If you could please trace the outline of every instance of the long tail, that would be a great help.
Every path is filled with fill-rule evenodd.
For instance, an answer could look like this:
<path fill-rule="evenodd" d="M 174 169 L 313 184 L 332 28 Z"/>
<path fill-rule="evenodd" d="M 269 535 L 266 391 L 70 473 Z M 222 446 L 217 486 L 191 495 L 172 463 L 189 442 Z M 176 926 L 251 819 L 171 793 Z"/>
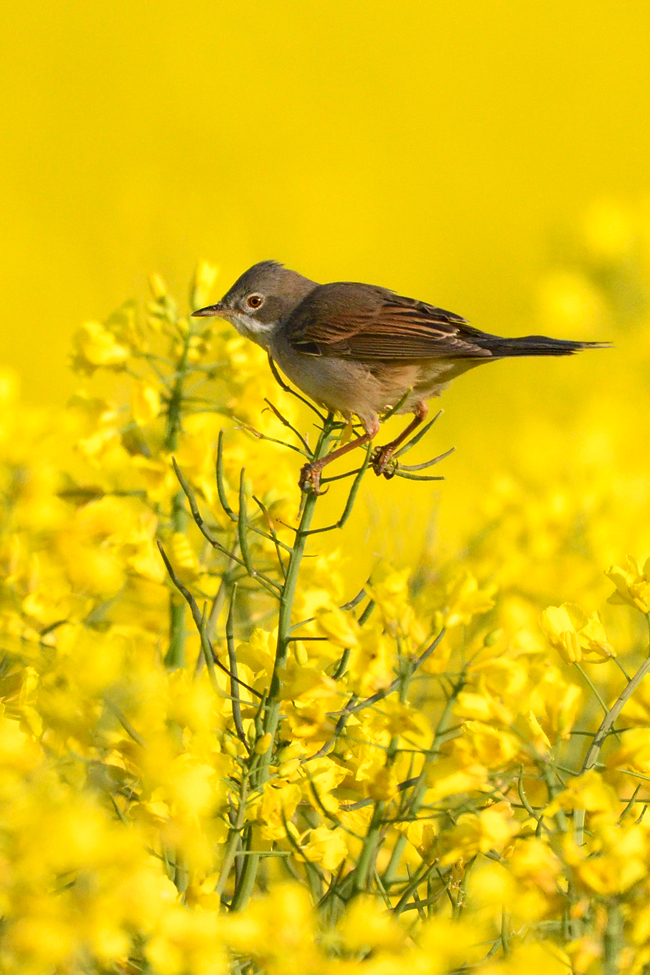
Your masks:
<path fill-rule="evenodd" d="M 577 341 L 556 339 L 535 335 L 515 338 L 490 337 L 490 342 L 479 343 L 495 357 L 528 356 L 557 356 L 570 355 L 586 349 L 605 348 L 611 348 L 613 343 L 607 342 Z"/>

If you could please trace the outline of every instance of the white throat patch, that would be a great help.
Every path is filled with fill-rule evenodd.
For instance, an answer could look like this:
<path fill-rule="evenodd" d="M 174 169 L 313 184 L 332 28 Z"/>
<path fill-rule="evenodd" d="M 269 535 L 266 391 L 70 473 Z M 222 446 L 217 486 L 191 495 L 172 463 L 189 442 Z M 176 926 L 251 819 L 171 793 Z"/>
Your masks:
<path fill-rule="evenodd" d="M 236 328 L 239 333 L 252 340 L 266 349 L 275 323 L 262 323 L 258 321 L 253 317 L 239 311 L 233 311 L 223 315 Z"/>

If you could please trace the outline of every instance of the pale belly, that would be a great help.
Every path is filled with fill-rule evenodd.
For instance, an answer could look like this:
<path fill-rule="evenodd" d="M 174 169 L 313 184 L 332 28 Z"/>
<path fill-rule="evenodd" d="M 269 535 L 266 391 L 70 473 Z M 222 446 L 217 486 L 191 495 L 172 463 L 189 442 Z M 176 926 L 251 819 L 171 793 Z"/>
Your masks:
<path fill-rule="evenodd" d="M 440 359 L 414 360 L 406 362 L 388 362 L 366 363 L 333 357 L 304 355 L 293 350 L 280 338 L 271 342 L 270 352 L 276 363 L 289 380 L 317 403 L 339 412 L 348 418 L 355 414 L 365 423 L 383 414 L 396 405 L 408 393 L 398 412 L 412 413 L 419 402 L 440 394 L 452 379 L 485 360 Z"/>

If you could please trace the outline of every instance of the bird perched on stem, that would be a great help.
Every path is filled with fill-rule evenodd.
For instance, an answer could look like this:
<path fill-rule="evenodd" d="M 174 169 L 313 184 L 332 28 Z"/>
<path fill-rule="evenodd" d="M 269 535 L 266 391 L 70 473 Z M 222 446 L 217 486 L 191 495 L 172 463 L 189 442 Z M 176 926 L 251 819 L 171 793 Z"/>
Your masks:
<path fill-rule="evenodd" d="M 413 413 L 413 419 L 396 439 L 376 449 L 371 461 L 376 474 L 390 475 L 389 463 L 396 450 L 428 416 L 427 399 L 440 394 L 454 378 L 474 367 L 493 360 L 517 356 L 555 356 L 571 354 L 584 349 L 608 347 L 609 343 L 562 340 L 539 336 L 504 338 L 485 333 L 469 325 L 463 317 L 426 303 L 399 295 L 385 288 L 353 282 L 342 282 L 320 285 L 274 261 L 263 261 L 246 270 L 218 303 L 193 312 L 193 316 L 218 316 L 229 320 L 238 331 L 265 349 L 287 377 L 314 401 L 342 414 L 348 421 L 356 414 L 366 432 L 301 470 L 300 487 L 319 493 L 321 472 L 328 463 L 373 440 L 380 429 L 380 417 L 398 405 L 397 413 Z"/>

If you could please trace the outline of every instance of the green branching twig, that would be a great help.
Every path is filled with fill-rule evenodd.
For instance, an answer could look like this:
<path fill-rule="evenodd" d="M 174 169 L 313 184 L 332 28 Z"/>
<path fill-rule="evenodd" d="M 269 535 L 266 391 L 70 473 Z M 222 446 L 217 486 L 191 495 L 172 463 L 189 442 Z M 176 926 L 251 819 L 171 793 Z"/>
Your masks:
<path fill-rule="evenodd" d="M 143 748 L 147 748 L 146 741 L 136 730 L 131 724 L 118 706 L 113 701 L 106 697 L 104 700 L 106 705 L 114 715 L 127 733 L 137 745 Z"/>
<path fill-rule="evenodd" d="M 581 770 L 582 775 L 596 764 L 601 749 L 610 731 L 627 702 L 650 670 L 650 652 L 649 655 L 628 683 L 614 704 L 605 715 L 588 751 Z M 584 837 L 585 810 L 576 810 L 574 815 L 575 823 L 575 840 L 578 845 L 582 845 Z M 650 612 L 645 616 L 650 630 Z"/>
<path fill-rule="evenodd" d="M 276 406 L 267 398 L 263 401 L 265 401 L 276 417 L 284 426 L 292 431 L 302 445 L 304 449 L 300 452 L 307 456 L 311 453 L 307 442 L 300 432 L 284 416 Z"/>
<path fill-rule="evenodd" d="M 443 453 L 437 456 L 432 459 L 416 465 L 399 465 L 399 471 L 406 472 L 416 472 L 426 469 L 439 463 L 451 455 L 456 449 L 452 447 Z"/>
<path fill-rule="evenodd" d="M 207 614 L 207 604 L 205 604 L 201 617 L 201 625 L 199 631 L 201 651 L 198 659 L 203 661 L 206 666 L 212 686 L 216 693 L 220 693 L 215 670 L 214 652 L 212 648 L 211 640 L 208 632 L 209 618 Z"/>
<path fill-rule="evenodd" d="M 264 718 L 263 733 L 271 735 L 271 741 L 276 745 L 281 705 L 281 674 L 287 662 L 292 632 L 292 614 L 298 576 L 318 498 L 314 492 L 303 493 L 302 513 L 286 568 L 286 575 L 280 594 L 280 605 L 275 659 Z M 248 901 L 254 888 L 259 862 L 259 854 L 247 856 L 234 893 L 232 904 L 233 909 L 243 907 Z M 271 746 L 251 770 L 251 784 L 257 788 L 262 788 L 268 777 L 273 751 Z M 313 457 L 314 461 L 325 455 L 336 425 L 332 413 L 324 423 Z M 250 830 L 247 837 L 250 843 Z"/>
<path fill-rule="evenodd" d="M 410 680 L 417 669 L 421 667 L 438 646 L 447 631 L 443 628 L 433 641 L 417 659 L 412 662 L 408 676 L 400 675 L 386 687 L 360 702 L 351 707 L 348 707 L 339 712 L 329 712 L 333 716 L 337 714 L 348 715 L 355 713 L 373 705 L 379 701 L 384 699 L 396 690 L 400 689 L 405 680 Z"/>
<path fill-rule="evenodd" d="M 260 581 L 269 592 L 277 598 L 280 588 L 272 579 L 252 567 L 247 539 L 246 530 L 251 527 L 246 523 L 245 510 L 242 518 L 240 507 L 240 515 L 235 517 L 238 523 L 239 544 L 241 549 L 242 536 L 246 543 L 241 559 L 214 537 L 207 527 L 201 515 L 194 495 L 174 457 L 172 459 L 173 466 L 183 492 L 187 498 L 193 519 L 204 537 L 212 547 L 226 555 L 232 561 L 246 568 L 248 574 Z M 243 489 L 243 470 L 242 472 L 240 494 Z M 272 538 L 262 532 L 265 537 Z"/>
<path fill-rule="evenodd" d="M 236 584 L 232 587 L 230 603 L 226 626 L 226 638 L 231 679 L 231 701 L 233 720 L 237 734 L 247 750 L 251 751 L 243 727 L 239 694 L 239 685 L 237 673 L 237 664 L 234 641 L 234 614 L 237 588 Z"/>
<path fill-rule="evenodd" d="M 228 503 L 223 477 L 223 430 L 219 430 L 217 445 L 216 472 L 217 489 L 220 502 L 223 509 L 228 518 L 233 522 L 237 522 L 237 516 Z"/>
<path fill-rule="evenodd" d="M 385 804 L 382 800 L 375 803 L 372 817 L 359 855 L 354 869 L 350 896 L 354 897 L 365 891 L 369 875 L 371 871 L 383 820 Z"/>
<path fill-rule="evenodd" d="M 242 468 L 240 473 L 239 494 L 239 507 L 237 524 L 238 530 L 240 550 L 242 554 L 243 562 L 250 576 L 254 578 L 258 574 L 253 567 L 248 543 L 247 530 L 246 501 L 244 485 L 245 479 L 245 468 Z"/>
<path fill-rule="evenodd" d="M 240 843 L 245 814 L 248 785 L 248 781 L 244 779 L 241 785 L 237 814 L 229 829 L 229 833 L 224 850 L 220 873 L 215 890 L 217 896 L 222 897 L 234 863 L 238 845 Z"/>
<path fill-rule="evenodd" d="M 224 478 L 223 439 L 221 435 L 217 447 L 217 490 L 223 510 L 236 527 L 240 558 L 235 560 L 259 585 L 265 580 L 254 563 L 248 535 L 252 530 L 271 541 L 275 547 L 280 577 L 279 584 L 266 577 L 267 587 L 271 586 L 279 599 L 275 657 L 269 687 L 254 722 L 257 740 L 268 734 L 271 744 L 262 754 L 249 753 L 243 774 L 251 790 L 259 795 L 268 781 L 274 756 L 283 737 L 281 731 L 282 682 L 292 641 L 301 639 L 296 632 L 312 619 L 293 623 L 293 609 L 301 565 L 310 536 L 342 528 L 349 519 L 364 476 L 371 462 L 372 448 L 367 445 L 363 464 L 345 476 L 353 479 L 338 522 L 321 528 L 311 528 L 318 496 L 312 491 L 303 491 L 297 527 L 290 526 L 295 536 L 290 547 L 280 540 L 264 504 L 253 495 L 268 530 L 263 531 L 250 523 L 246 512 L 245 471 L 240 473 L 238 511 L 229 505 Z M 374 882 L 375 871 L 374 861 L 388 822 L 384 819 L 385 801 L 375 802 L 370 826 L 362 842 L 362 852 L 353 871 L 334 888 L 339 900 L 346 900 L 372 885 L 381 888 L 387 878 Z M 336 712 L 337 722 L 333 740 L 325 744 L 311 759 L 319 758 L 328 753 L 343 733 L 351 716 L 397 691 L 404 697 L 413 674 L 435 650 L 444 634 L 444 630 L 416 659 L 403 658 L 403 670 L 388 687 L 360 702 L 353 696 L 341 712 Z M 255 849 L 256 830 L 251 826 L 237 832 L 237 850 L 234 837 L 230 841 L 229 856 L 233 863 L 239 863 L 230 908 L 235 911 L 245 906 L 255 887 L 262 851 Z M 311 452 L 307 440 L 273 403 L 267 403 L 279 421 L 292 432 L 312 463 L 324 457 L 344 427 L 330 412 L 326 418 L 307 400 L 284 383 L 270 359 L 271 369 L 279 385 L 306 405 L 322 422 L 316 448 Z M 406 807 L 414 818 L 421 802 L 422 775 L 402 783 L 403 792 L 414 791 Z M 231 602 L 226 634 L 229 650 L 230 673 L 236 675 L 236 661 L 234 657 L 234 610 Z M 315 896 L 324 889 L 325 877 L 314 865 L 305 861 L 308 882 Z M 304 812 L 309 828 L 315 828 L 320 812 L 328 819 L 332 818 L 312 787 L 317 807 Z M 238 706 L 238 693 L 233 689 L 233 716 L 238 735 L 242 738 L 241 710 Z M 421 480 L 419 473 L 441 458 L 405 470 L 405 476 Z M 335 676 L 339 680 L 346 671 L 349 654 L 344 653 L 335 668 Z M 428 757 L 441 745 L 446 729 L 442 720 Z M 357 622 L 363 625 L 372 612 L 375 602 L 369 599 Z M 405 445 L 401 454 L 416 444 L 432 425 L 435 419 Z M 392 762 L 399 749 L 396 737 L 388 748 L 387 762 Z M 225 548 L 196 520 L 205 536 L 215 548 Z M 367 594 L 362 591 L 343 608 L 353 610 Z M 289 842 L 304 857 L 287 822 L 285 826 Z M 191 512 L 196 519 L 196 506 L 187 494 Z M 388 885 L 382 894 L 389 903 Z"/>
<path fill-rule="evenodd" d="M 425 754 L 423 767 L 406 806 L 405 813 L 415 818 L 422 805 L 427 788 L 426 773 L 441 748 L 443 738 L 447 732 L 457 698 L 465 684 L 465 673 L 463 670 L 453 687 L 437 725 L 431 745 Z M 407 840 L 405 836 L 401 834 L 396 842 L 383 878 L 385 886 L 389 889 L 391 884 L 395 882 L 396 873 L 403 855 Z"/>
<path fill-rule="evenodd" d="M 214 662 L 230 679 L 246 689 L 254 696 L 258 698 L 263 697 L 259 692 L 233 674 L 229 670 L 218 658 L 207 636 L 204 620 L 197 603 L 192 594 L 183 584 L 176 573 L 160 541 L 158 541 L 157 545 L 168 573 L 173 584 L 186 601 L 190 608 L 195 624 L 204 644 L 204 651 L 210 654 Z"/>
<path fill-rule="evenodd" d="M 286 568 L 281 550 L 283 549 L 287 552 L 291 552 L 291 548 L 280 541 L 277 534 L 268 511 L 262 501 L 253 494 L 253 499 L 260 509 L 262 515 L 265 519 L 269 530 L 269 534 L 275 546 L 278 563 L 282 575 L 286 580 Z"/>
<path fill-rule="evenodd" d="M 190 323 L 182 334 L 181 354 L 178 361 L 176 378 L 168 401 L 165 448 L 170 453 L 177 449 L 182 423 L 182 417 L 184 386 L 188 369 L 188 358 L 192 332 Z M 166 664 L 171 670 L 184 664 L 185 646 L 185 605 L 171 593 L 170 598 L 170 629 L 169 646 L 165 659 Z M 186 517 L 183 492 L 179 490 L 172 500 L 171 522 L 173 531 L 179 533 L 184 531 Z M 178 328 L 178 318 L 171 302 L 167 312 L 170 322 Z"/>
<path fill-rule="evenodd" d="M 256 429 L 251 425 L 240 420 L 237 426 L 242 429 L 258 440 L 279 445 L 298 453 L 304 457 L 310 457 L 309 453 L 299 447 L 278 438 L 272 437 Z"/>
<path fill-rule="evenodd" d="M 369 444 L 365 446 L 366 454 L 364 461 L 357 473 L 351 488 L 343 511 L 337 522 L 331 525 L 315 529 L 311 529 L 307 534 L 318 534 L 342 528 L 347 521 L 352 511 L 362 479 L 365 474 L 370 462 L 373 447 Z"/>
<path fill-rule="evenodd" d="M 394 456 L 396 459 L 408 452 L 419 443 L 443 413 L 442 409 L 409 440 L 396 452 Z"/>
<path fill-rule="evenodd" d="M 608 712 L 608 708 L 601 695 L 594 683 L 583 667 L 576 661 L 574 661 L 574 665 L 584 680 L 588 685 L 601 707 L 606 716 Z"/>

